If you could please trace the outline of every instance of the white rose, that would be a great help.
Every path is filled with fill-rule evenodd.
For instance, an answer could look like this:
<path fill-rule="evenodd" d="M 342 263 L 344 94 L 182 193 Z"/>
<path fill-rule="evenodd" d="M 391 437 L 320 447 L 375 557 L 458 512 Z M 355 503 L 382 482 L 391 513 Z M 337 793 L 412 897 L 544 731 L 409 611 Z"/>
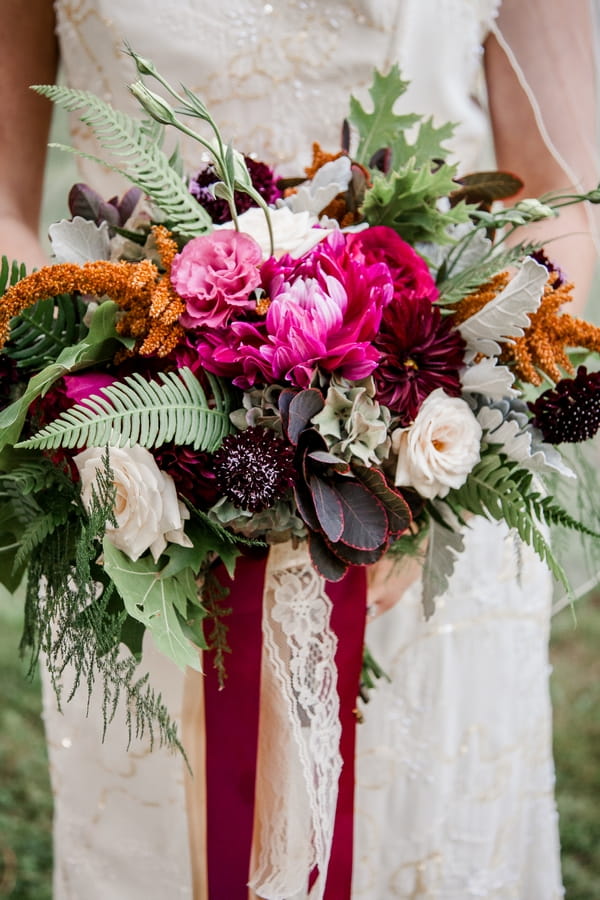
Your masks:
<path fill-rule="evenodd" d="M 287 207 L 269 210 L 274 240 L 274 256 L 277 258 L 288 252 L 293 258 L 300 258 L 330 233 L 329 229 L 314 227 L 318 220 L 307 211 L 294 213 Z M 257 207 L 252 207 L 238 217 L 239 230 L 253 237 L 260 246 L 265 258 L 270 256 L 269 235 L 264 211 Z M 222 227 L 232 228 L 229 223 Z"/>
<path fill-rule="evenodd" d="M 111 542 L 135 561 L 149 548 L 156 562 L 166 547 L 168 541 L 188 547 L 193 545 L 183 531 L 183 520 L 189 518 L 189 511 L 178 499 L 173 479 L 159 469 L 152 454 L 144 448 L 136 446 L 123 448 L 109 447 L 110 464 L 116 493 L 114 510 L 117 526 L 107 525 L 106 535 Z M 73 457 L 81 478 L 82 500 L 86 509 L 90 508 L 98 470 L 102 470 L 105 448 L 91 447 Z"/>
<path fill-rule="evenodd" d="M 458 488 L 464 484 L 468 475 L 480 458 L 480 449 L 482 429 L 465 400 L 450 397 L 440 388 L 430 394 L 423 403 L 414 422 L 409 427 L 396 430 L 392 436 L 392 446 L 398 457 L 395 479 L 396 486 L 412 486 L 421 496 L 429 499 L 446 496 L 451 488 Z"/>

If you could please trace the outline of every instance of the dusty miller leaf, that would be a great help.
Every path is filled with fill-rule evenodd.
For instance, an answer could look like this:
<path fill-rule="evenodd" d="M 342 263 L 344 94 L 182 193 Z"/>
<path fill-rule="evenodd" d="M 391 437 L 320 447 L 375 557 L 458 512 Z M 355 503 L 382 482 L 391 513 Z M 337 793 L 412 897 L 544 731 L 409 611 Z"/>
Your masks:
<path fill-rule="evenodd" d="M 422 602 L 425 616 L 428 620 L 435 611 L 435 600 L 446 590 L 458 556 L 462 553 L 464 546 L 464 540 L 461 533 L 445 527 L 437 523 L 432 519 L 430 523 L 428 543 L 422 582 Z"/>

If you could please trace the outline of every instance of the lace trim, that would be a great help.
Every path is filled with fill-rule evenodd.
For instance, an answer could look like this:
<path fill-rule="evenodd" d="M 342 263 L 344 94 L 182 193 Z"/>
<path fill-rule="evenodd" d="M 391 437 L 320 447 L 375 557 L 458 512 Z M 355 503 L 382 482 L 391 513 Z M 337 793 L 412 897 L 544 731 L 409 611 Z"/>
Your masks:
<path fill-rule="evenodd" d="M 324 581 L 313 569 L 305 546 L 295 549 L 286 544 L 272 547 L 267 568 L 263 605 L 263 661 L 261 679 L 261 711 L 256 798 L 254 857 L 250 885 L 259 896 L 273 900 L 299 900 L 306 897 L 309 876 L 316 867 L 320 873 L 308 894 L 317 900 L 323 897 L 333 834 L 339 780 L 342 764 L 339 748 L 341 733 L 335 661 L 337 638 L 330 628 L 331 602 L 326 594 Z"/>

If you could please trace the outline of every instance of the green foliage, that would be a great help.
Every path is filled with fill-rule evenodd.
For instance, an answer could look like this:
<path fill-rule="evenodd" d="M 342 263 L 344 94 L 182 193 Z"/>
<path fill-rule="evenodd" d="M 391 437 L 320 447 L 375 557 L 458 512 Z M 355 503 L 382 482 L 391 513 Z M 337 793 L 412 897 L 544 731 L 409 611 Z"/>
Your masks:
<path fill-rule="evenodd" d="M 452 490 L 444 500 L 455 511 L 466 510 L 472 513 L 507 523 L 508 527 L 516 530 L 522 540 L 533 548 L 542 560 L 547 564 L 555 578 L 570 592 L 570 587 L 565 573 L 555 556 L 544 532 L 548 525 L 557 524 L 575 530 L 583 534 L 594 534 L 585 525 L 573 518 L 549 497 L 544 497 L 536 488 L 533 472 L 520 467 L 518 463 L 509 459 L 492 446 L 488 446 L 481 459 L 461 488 Z"/>
<path fill-rule="evenodd" d="M 414 115 L 396 115 L 393 110 L 397 100 L 407 89 L 409 82 L 402 80 L 398 66 L 394 65 L 387 76 L 375 71 L 373 84 L 369 91 L 373 102 L 373 112 L 367 112 L 357 99 L 351 96 L 349 121 L 357 130 L 359 137 L 358 147 L 353 155 L 357 162 L 367 166 L 373 155 L 382 148 L 387 147 L 393 148 L 403 137 L 403 132 L 417 123 L 421 117 Z"/>
<path fill-rule="evenodd" d="M 60 704 L 64 692 L 63 677 L 67 671 L 72 680 L 68 688 L 67 700 L 85 684 L 89 697 L 98 681 L 102 683 L 102 712 L 105 731 L 119 707 L 124 709 L 130 739 L 149 733 L 151 744 L 157 735 L 160 741 L 181 749 L 176 730 L 161 699 L 149 685 L 147 676 L 138 676 L 136 656 L 121 651 L 119 647 L 128 619 L 113 582 L 96 562 L 101 550 L 100 542 L 107 522 L 114 522 L 114 485 L 107 451 L 104 461 L 104 469 L 99 472 L 88 515 L 81 514 L 76 520 L 57 527 L 47 536 L 30 560 L 22 648 L 29 649 L 32 668 L 42 650 Z"/>
<path fill-rule="evenodd" d="M 0 296 L 3 296 L 7 289 L 26 276 L 26 268 L 24 264 L 13 261 L 10 264 L 6 256 L 2 256 L 0 264 Z"/>
<path fill-rule="evenodd" d="M 188 368 L 178 372 L 158 373 L 162 383 L 147 380 L 137 373 L 102 390 L 104 395 L 94 395 L 81 404 L 65 412 L 31 439 L 21 442 L 20 447 L 44 449 L 59 447 L 98 446 L 109 444 L 113 446 L 139 445 L 149 448 L 173 441 L 177 444 L 192 444 L 196 449 L 214 451 L 230 429 L 229 415 L 230 407 L 229 397 L 222 382 L 208 374 L 208 378 L 212 391 L 212 399 L 208 398 L 200 383 Z"/>
<path fill-rule="evenodd" d="M 185 182 L 170 164 L 170 160 L 161 149 L 156 137 L 156 127 L 140 122 L 115 109 L 91 93 L 54 85 L 35 86 L 38 92 L 70 112 L 81 112 L 80 119 L 93 129 L 101 146 L 122 161 L 123 168 L 116 169 L 149 196 L 166 217 L 170 228 L 189 238 L 204 233 L 211 229 L 211 221 L 208 215 L 189 193 Z M 96 160 L 105 166 L 104 161 Z"/>
<path fill-rule="evenodd" d="M 59 356 L 62 350 L 78 343 L 87 332 L 87 328 L 83 323 L 86 307 L 82 300 L 68 295 L 61 295 L 55 298 L 48 298 L 40 300 L 12 320 L 10 328 L 10 339 L 5 346 L 4 351 L 6 355 L 15 360 L 20 368 L 40 370 Z"/>
<path fill-rule="evenodd" d="M 88 334 L 78 343 L 73 346 L 67 347 L 60 353 L 56 361 L 31 378 L 23 395 L 0 413 L 0 452 L 8 446 L 17 442 L 27 415 L 30 404 L 37 398 L 44 395 L 57 380 L 67 373 L 112 359 L 118 347 L 127 341 L 120 338 L 115 329 L 115 317 L 119 307 L 112 301 L 104 301 L 94 313 Z"/>
<path fill-rule="evenodd" d="M 181 623 L 186 621 L 188 613 L 188 603 L 196 603 L 197 589 L 193 569 L 186 567 L 169 576 L 150 556 L 146 555 L 134 561 L 105 538 L 103 547 L 105 569 L 123 598 L 126 609 L 130 616 L 138 620 L 150 631 L 159 650 L 173 661 L 183 670 L 188 666 L 200 670 L 200 659 L 197 646 L 193 645 L 185 635 Z M 207 646 L 203 640 L 200 646 Z"/>
<path fill-rule="evenodd" d="M 438 285 L 441 294 L 437 302 L 441 304 L 454 304 L 475 291 L 497 274 L 510 268 L 525 256 L 537 249 L 536 245 L 520 245 L 501 252 L 497 252 L 473 264 L 454 274 L 449 274 L 446 267 L 440 271 Z M 453 247 L 453 256 L 456 251 Z"/>
<path fill-rule="evenodd" d="M 467 222 L 469 218 L 469 208 L 464 202 L 446 210 L 438 209 L 438 200 L 448 194 L 454 185 L 452 179 L 455 169 L 445 164 L 434 170 L 429 166 L 417 167 L 413 160 L 401 169 L 393 171 L 388 177 L 378 173 L 374 176 L 372 188 L 366 193 L 361 211 L 369 226 L 385 225 L 395 230 L 407 243 L 426 242 L 441 244 L 452 242 L 447 230 L 450 225 Z"/>
<path fill-rule="evenodd" d="M 15 460 L 15 467 L 0 477 L 0 509 L 2 513 L 2 530 L 11 542 L 8 546 L 11 551 L 12 565 L 7 567 L 8 583 L 3 576 L 3 582 L 10 588 L 11 575 L 17 576 L 23 572 L 29 559 L 36 550 L 57 527 L 65 524 L 75 514 L 77 491 L 69 475 L 46 458 L 31 455 L 23 457 L 22 461 Z"/>

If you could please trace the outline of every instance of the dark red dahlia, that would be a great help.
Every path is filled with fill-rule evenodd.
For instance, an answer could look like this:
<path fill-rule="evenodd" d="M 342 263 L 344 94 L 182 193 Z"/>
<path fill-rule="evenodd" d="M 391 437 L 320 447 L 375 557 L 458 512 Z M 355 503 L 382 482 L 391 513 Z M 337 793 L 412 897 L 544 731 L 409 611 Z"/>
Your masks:
<path fill-rule="evenodd" d="M 214 473 L 211 466 L 212 460 L 208 453 L 194 451 L 191 447 L 179 446 L 166 447 L 154 451 L 158 467 L 173 478 L 178 495 L 186 499 L 197 509 L 206 510 L 217 501 L 219 494 Z"/>
<path fill-rule="evenodd" d="M 296 479 L 296 470 L 294 466 L 294 448 L 286 441 L 269 429 L 258 427 L 250 427 L 244 431 L 227 436 L 219 449 L 213 456 L 212 462 L 218 488 L 237 508 L 255 513 L 271 507 L 289 491 Z"/>
<path fill-rule="evenodd" d="M 440 309 L 432 304 L 429 298 L 412 298 L 404 297 L 393 301 L 385 308 L 379 333 L 374 343 L 382 355 L 375 376 L 377 388 L 377 399 L 400 417 L 402 424 L 408 424 L 414 419 L 424 399 L 437 388 L 442 388 L 449 396 L 459 396 L 461 392 L 459 372 L 463 362 L 465 343 L 458 331 L 454 329 L 449 318 L 442 318 Z"/>
<path fill-rule="evenodd" d="M 581 442 L 594 436 L 600 427 L 600 372 L 588 373 L 585 366 L 580 366 L 575 377 L 562 379 L 555 387 L 542 393 L 535 402 L 527 404 L 534 415 L 532 424 L 541 430 L 544 440 L 552 444 Z"/>
<path fill-rule="evenodd" d="M 215 224 L 223 224 L 232 220 L 229 206 L 225 200 L 213 196 L 211 185 L 220 180 L 213 166 L 209 165 L 191 180 L 189 187 L 190 192 L 207 211 Z M 277 186 L 274 172 L 265 164 L 246 156 L 244 158 L 254 187 L 268 204 L 272 204 L 282 195 Z M 234 195 L 235 203 L 238 215 L 257 205 L 246 193 L 236 191 Z"/>

